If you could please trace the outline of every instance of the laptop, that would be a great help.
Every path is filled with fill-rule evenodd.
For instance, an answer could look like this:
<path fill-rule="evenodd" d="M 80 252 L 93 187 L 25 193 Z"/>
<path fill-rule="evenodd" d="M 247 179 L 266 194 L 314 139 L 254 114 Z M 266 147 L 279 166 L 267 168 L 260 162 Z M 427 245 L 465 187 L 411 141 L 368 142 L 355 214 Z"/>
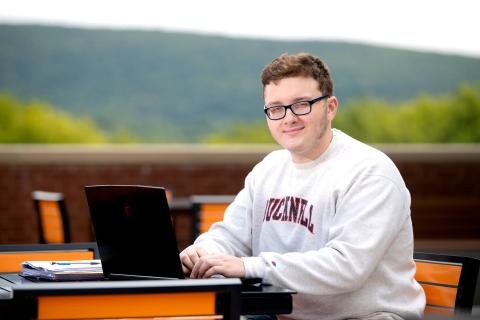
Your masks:
<path fill-rule="evenodd" d="M 94 185 L 85 187 L 86 195 L 98 247 L 105 279 L 113 280 L 170 279 L 185 279 L 181 265 L 176 237 L 172 223 L 167 199 L 164 188 L 160 187 L 133 185 Z"/>
<path fill-rule="evenodd" d="M 133 185 L 95 185 L 85 187 L 85 190 L 105 279 L 112 280 L 150 280 L 185 279 L 181 265 L 176 237 L 164 188 L 160 187 Z M 246 285 L 261 284 L 262 278 L 242 278 L 242 284 Z M 221 275 L 214 275 L 213 278 L 226 278 Z"/>

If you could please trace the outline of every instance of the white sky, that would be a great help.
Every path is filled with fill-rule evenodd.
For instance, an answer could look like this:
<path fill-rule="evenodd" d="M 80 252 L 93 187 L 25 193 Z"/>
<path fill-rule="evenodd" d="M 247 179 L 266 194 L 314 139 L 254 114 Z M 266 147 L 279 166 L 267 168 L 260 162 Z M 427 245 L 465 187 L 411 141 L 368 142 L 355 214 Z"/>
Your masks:
<path fill-rule="evenodd" d="M 254 38 L 297 40 L 332 40 L 356 42 L 435 52 L 459 54 L 480 58 L 480 0 L 405 0 L 401 1 L 395 0 L 292 0 L 288 1 L 282 0 L 181 0 L 155 1 L 137 0 L 133 1 L 89 0 L 0 0 L 0 23 L 29 24 L 34 23 L 95 28 L 151 29 Z"/>

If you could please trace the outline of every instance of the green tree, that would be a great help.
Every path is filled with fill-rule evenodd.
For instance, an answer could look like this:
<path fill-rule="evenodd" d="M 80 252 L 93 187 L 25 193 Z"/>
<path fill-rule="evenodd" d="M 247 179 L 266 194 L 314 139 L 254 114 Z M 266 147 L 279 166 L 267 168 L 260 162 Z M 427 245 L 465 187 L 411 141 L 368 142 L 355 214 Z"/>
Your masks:
<path fill-rule="evenodd" d="M 341 130 L 359 140 L 368 143 L 480 143 L 480 85 L 463 85 L 452 94 L 436 97 L 424 94 L 411 101 L 400 103 L 394 103 L 370 97 L 355 100 L 346 105 L 341 105 L 333 122 L 332 126 Z M 264 121 L 252 123 L 239 122 L 226 131 L 213 133 L 207 136 L 202 142 L 209 143 L 269 143 L 274 142 Z"/>
<path fill-rule="evenodd" d="M 340 108 L 333 122 L 333 126 L 364 142 L 371 143 L 480 143 L 480 86 L 462 85 L 454 94 L 437 97 L 432 97 L 428 95 L 423 95 L 414 100 L 398 105 L 372 98 L 366 98 L 355 101 L 344 107 Z"/>
<path fill-rule="evenodd" d="M 271 143 L 276 143 L 272 137 L 265 121 L 259 121 L 252 123 L 240 122 L 236 122 L 231 128 L 226 131 L 212 133 L 206 136 L 202 141 L 204 143 L 223 144 L 234 143 L 242 144 L 241 143 L 263 144 L 262 143 L 268 144 Z"/>
<path fill-rule="evenodd" d="M 65 112 L 55 110 L 46 103 L 37 101 L 21 102 L 9 95 L 3 94 L 0 97 L 0 143 L 107 143 L 108 139 L 107 134 L 101 131 L 90 119 L 86 118 L 77 120 Z"/>

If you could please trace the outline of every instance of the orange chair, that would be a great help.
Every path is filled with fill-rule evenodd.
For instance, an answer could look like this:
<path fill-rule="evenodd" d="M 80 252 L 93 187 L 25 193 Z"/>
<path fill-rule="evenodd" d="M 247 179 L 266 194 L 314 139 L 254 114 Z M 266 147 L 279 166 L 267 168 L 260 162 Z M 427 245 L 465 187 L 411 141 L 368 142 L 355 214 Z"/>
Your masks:
<path fill-rule="evenodd" d="M 414 258 L 417 270 L 415 278 L 424 289 L 426 296 L 426 301 L 425 316 L 438 315 L 471 315 L 477 279 L 479 271 L 480 261 L 474 258 L 426 253 L 414 252 Z"/>
<path fill-rule="evenodd" d="M 232 203 L 235 198 L 233 195 L 217 195 L 213 196 L 192 196 L 190 199 L 192 206 L 192 243 L 201 234 L 209 230 L 212 224 L 218 221 L 222 221 L 226 208 Z"/>
<path fill-rule="evenodd" d="M 70 236 L 68 218 L 66 211 L 64 197 L 62 193 L 39 191 L 32 192 L 32 196 L 37 214 L 39 226 L 40 243 L 44 244 L 65 243 L 70 243 Z"/>
<path fill-rule="evenodd" d="M 21 272 L 21 268 L 20 264 L 25 261 L 35 261 L 50 260 L 54 261 L 59 260 L 86 260 L 99 259 L 99 251 L 96 243 L 93 242 L 89 243 L 50 244 L 11 245 L 0 245 L 0 273 L 6 273 Z"/>

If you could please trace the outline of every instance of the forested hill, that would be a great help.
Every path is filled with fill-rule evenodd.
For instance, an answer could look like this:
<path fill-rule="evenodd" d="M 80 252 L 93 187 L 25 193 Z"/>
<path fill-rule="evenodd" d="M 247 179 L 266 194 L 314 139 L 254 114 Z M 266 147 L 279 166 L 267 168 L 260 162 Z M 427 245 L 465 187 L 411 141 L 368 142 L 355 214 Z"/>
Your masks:
<path fill-rule="evenodd" d="M 252 40 L 154 31 L 132 31 L 94 30 L 53 27 L 0 25 L 0 92 L 10 93 L 21 99 L 43 99 L 55 107 L 80 115 L 90 115 L 104 128 L 110 131 L 122 125 L 146 141 L 198 141 L 205 133 L 227 127 L 236 120 L 255 121 L 263 119 L 260 71 L 274 58 L 285 52 L 292 54 L 304 51 L 321 57 L 330 67 L 336 86 L 336 94 L 342 107 L 349 100 L 368 95 L 395 101 L 412 99 L 422 92 L 434 94 L 451 93 L 463 82 L 475 83 L 480 81 L 480 59 L 409 51 L 346 43 L 316 41 L 308 42 Z"/>

